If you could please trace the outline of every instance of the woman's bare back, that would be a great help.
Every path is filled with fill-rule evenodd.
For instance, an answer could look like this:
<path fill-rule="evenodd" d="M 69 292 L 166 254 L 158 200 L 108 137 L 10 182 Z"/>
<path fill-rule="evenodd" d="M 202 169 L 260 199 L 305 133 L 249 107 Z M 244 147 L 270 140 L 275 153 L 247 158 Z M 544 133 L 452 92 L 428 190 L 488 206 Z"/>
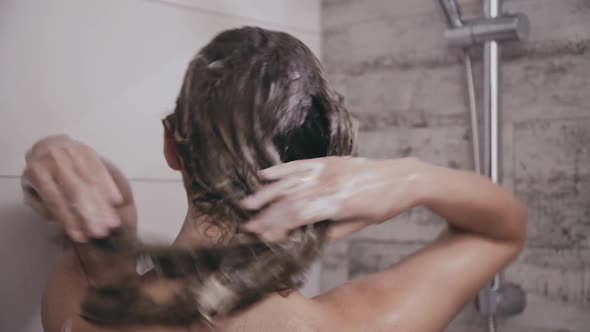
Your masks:
<path fill-rule="evenodd" d="M 80 304 L 84 297 L 88 284 L 85 276 L 81 270 L 76 267 L 75 257 L 70 253 L 66 252 L 56 266 L 49 279 L 42 303 L 42 314 L 43 324 L 46 332 L 65 332 L 69 326 L 71 332 L 183 332 L 188 331 L 192 332 L 211 331 L 209 327 L 195 324 L 191 326 L 183 327 L 154 326 L 104 327 L 93 325 L 80 317 Z M 216 323 L 215 331 L 258 331 L 262 332 L 267 331 L 303 332 L 324 331 L 326 321 L 321 318 L 321 306 L 312 299 L 308 299 L 296 291 L 285 297 L 274 293 L 245 311 L 229 318 Z M 160 296 L 165 296 L 165 286 L 158 291 Z"/>
<path fill-rule="evenodd" d="M 526 209 L 514 196 L 486 179 L 470 173 L 436 167 L 414 161 L 386 160 L 375 164 L 380 176 L 375 180 L 389 185 L 373 192 L 367 191 L 359 199 L 372 204 L 351 204 L 357 215 L 366 215 L 363 209 L 373 210 L 380 206 L 399 211 L 400 199 L 394 199 L 386 193 L 398 187 L 390 181 L 405 170 L 406 161 L 418 167 L 411 167 L 412 172 L 420 171 L 420 179 L 429 179 L 424 182 L 412 182 L 414 187 L 407 192 L 411 205 L 422 205 L 447 220 L 453 231 L 388 269 L 346 283 L 313 299 L 306 299 L 296 292 L 285 298 L 278 295 L 270 296 L 244 311 L 218 323 L 215 331 L 398 331 L 431 332 L 442 331 L 449 322 L 491 277 L 514 259 L 522 249 L 526 235 Z M 65 331 L 78 332 L 153 332 L 209 331 L 207 327 L 168 328 L 154 325 L 130 327 L 99 328 L 90 324 L 80 317 L 80 304 L 89 284 L 71 247 L 66 247 L 48 281 L 42 306 L 43 325 L 46 332 L 61 332 Z M 348 179 L 360 172 L 353 168 L 363 164 L 351 159 L 332 159 L 320 161 L 328 165 L 324 171 L 327 178 L 334 177 Z M 31 173 L 30 178 L 33 185 L 50 198 L 46 192 L 52 183 L 35 182 L 34 179 L 56 179 L 50 166 L 65 163 L 42 159 L 30 159 L 29 169 L 50 173 Z M 129 197 L 126 204 L 119 206 L 118 213 L 126 225 L 134 225 L 137 219 L 130 189 L 124 177 L 117 172 L 113 172 L 115 180 Z M 333 238 L 341 238 L 372 224 L 364 220 L 334 223 Z M 427 188 L 420 188 L 418 184 L 425 184 Z M 180 232 L 187 237 L 191 232 Z M 48 211 L 53 215 L 61 211 Z M 53 191 L 62 196 L 62 191 Z M 161 296 L 166 296 L 165 288 Z"/>
<path fill-rule="evenodd" d="M 318 331 L 393 331 L 440 332 L 492 275 L 516 256 L 522 246 L 520 242 L 502 242 L 485 240 L 476 235 L 450 232 L 428 246 L 386 270 L 353 280 L 312 299 L 307 299 L 295 291 L 285 298 L 275 293 L 244 311 L 218 323 L 213 331 L 254 331 L 259 332 L 274 331 L 297 332 Z M 182 328 L 177 328 L 149 325 L 144 326 L 103 328 L 94 326 L 79 316 L 79 306 L 88 284 L 81 270 L 76 270 L 74 252 L 66 252 L 58 263 L 49 280 L 42 305 L 42 316 L 45 332 L 64 332 L 64 326 L 71 322 L 70 332 L 156 332 L 212 331 L 207 327 L 195 325 Z"/>

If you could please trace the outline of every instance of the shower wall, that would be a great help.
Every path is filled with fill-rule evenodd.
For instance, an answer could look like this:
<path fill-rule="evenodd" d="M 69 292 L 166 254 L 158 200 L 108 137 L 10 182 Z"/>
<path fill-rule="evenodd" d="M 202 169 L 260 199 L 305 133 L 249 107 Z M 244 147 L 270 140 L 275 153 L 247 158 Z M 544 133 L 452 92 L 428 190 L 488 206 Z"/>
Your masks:
<path fill-rule="evenodd" d="M 504 107 L 502 124 L 504 185 L 517 193 L 529 206 L 529 238 L 526 248 L 516 263 L 506 271 L 506 280 L 521 284 L 527 292 L 528 304 L 525 313 L 500 323 L 501 331 L 555 331 L 588 332 L 590 325 L 590 0 L 506 0 L 505 11 L 528 13 L 532 27 L 530 38 L 526 43 L 505 45 L 503 75 Z M 349 108 L 362 122 L 360 139 L 362 155 L 377 158 L 394 158 L 412 155 L 443 166 L 464 169 L 473 168 L 468 127 L 469 116 L 465 100 L 464 72 L 458 51 L 448 50 L 443 34 L 445 19 L 434 0 L 322 0 L 323 59 L 330 79 L 345 97 Z M 321 290 L 327 290 L 346 280 L 385 268 L 432 239 L 442 227 L 442 222 L 427 211 L 418 209 L 390 222 L 370 228 L 330 247 L 322 261 Z M 481 331 L 482 321 L 469 304 L 447 331 L 464 332 Z M 481 0 L 461 0 L 465 17 L 480 16 Z M 476 63 L 476 82 L 481 86 L 481 63 Z"/>

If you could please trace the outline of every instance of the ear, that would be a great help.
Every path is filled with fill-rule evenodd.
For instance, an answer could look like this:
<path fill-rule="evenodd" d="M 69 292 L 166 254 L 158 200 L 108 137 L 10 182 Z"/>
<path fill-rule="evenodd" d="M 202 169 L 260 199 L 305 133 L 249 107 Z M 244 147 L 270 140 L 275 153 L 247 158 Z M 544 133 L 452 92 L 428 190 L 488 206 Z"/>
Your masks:
<path fill-rule="evenodd" d="M 168 164 L 170 168 L 177 171 L 181 171 L 183 168 L 181 160 L 177 150 L 176 145 L 168 131 L 164 127 L 164 155 Z"/>

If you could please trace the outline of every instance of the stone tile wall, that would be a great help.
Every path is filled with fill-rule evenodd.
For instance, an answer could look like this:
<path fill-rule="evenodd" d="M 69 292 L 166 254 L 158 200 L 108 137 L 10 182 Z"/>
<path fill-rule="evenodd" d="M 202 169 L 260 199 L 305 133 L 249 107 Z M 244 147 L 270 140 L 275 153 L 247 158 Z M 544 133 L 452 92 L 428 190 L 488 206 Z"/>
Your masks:
<path fill-rule="evenodd" d="M 527 293 L 529 303 L 524 314 L 500 323 L 501 331 L 524 332 L 590 332 L 590 0 L 505 0 L 505 11 L 527 13 L 532 25 L 530 39 L 524 43 L 503 45 L 503 164 L 504 185 L 515 191 L 529 206 L 530 228 L 528 246 L 517 262 L 506 271 L 506 279 L 522 285 Z M 413 155 L 440 165 L 468 169 L 473 167 L 471 153 L 464 76 L 460 53 L 447 48 L 444 38 L 445 20 L 434 0 L 324 0 L 322 6 L 323 60 L 332 82 L 346 98 L 349 108 L 361 121 L 361 155 L 382 158 Z M 322 263 L 321 288 L 327 290 L 348 279 L 385 268 L 433 238 L 442 226 L 440 220 L 425 210 L 416 210 L 390 222 L 366 230 L 328 248 Z M 449 332 L 484 331 L 482 321 L 471 305 L 447 328 Z M 481 0 L 460 0 L 465 16 L 480 16 Z M 475 67 L 477 84 L 481 86 L 481 64 L 477 60 Z"/>

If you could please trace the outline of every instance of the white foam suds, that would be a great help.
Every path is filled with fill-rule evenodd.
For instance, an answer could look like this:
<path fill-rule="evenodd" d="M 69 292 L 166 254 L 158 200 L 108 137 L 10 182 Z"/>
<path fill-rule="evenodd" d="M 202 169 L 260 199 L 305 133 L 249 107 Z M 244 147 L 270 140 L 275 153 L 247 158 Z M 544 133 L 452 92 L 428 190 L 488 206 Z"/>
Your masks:
<path fill-rule="evenodd" d="M 62 332 L 72 332 L 72 320 L 71 318 L 67 320 L 66 320 L 63 325 L 61 331 Z"/>
<path fill-rule="evenodd" d="M 223 67 L 223 61 L 221 60 L 217 60 L 212 62 L 207 66 L 209 69 L 215 69 L 213 70 L 219 69 Z"/>
<path fill-rule="evenodd" d="M 136 273 L 141 276 L 152 270 L 154 268 L 154 264 L 150 256 L 142 255 L 137 258 L 136 265 Z"/>
<path fill-rule="evenodd" d="M 340 211 L 344 202 L 353 195 L 379 185 L 371 181 L 377 176 L 371 172 L 367 172 L 355 176 L 341 183 L 333 194 L 321 197 L 304 205 L 307 207 L 300 212 L 300 217 L 306 220 L 328 219 L 338 214 Z"/>

